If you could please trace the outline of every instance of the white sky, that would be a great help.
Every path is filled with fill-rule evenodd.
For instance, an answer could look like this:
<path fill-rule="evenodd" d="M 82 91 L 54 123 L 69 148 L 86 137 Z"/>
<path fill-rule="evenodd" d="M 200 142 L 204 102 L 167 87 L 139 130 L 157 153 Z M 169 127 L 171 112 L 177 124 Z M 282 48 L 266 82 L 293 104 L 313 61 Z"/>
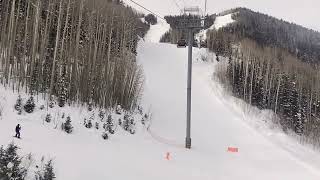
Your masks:
<path fill-rule="evenodd" d="M 246 7 L 255 11 L 257 11 L 279 18 L 283 19 L 287 21 L 302 25 L 308 28 L 311 28 L 320 31 L 320 0 L 208 0 L 207 4 L 208 14 L 218 13 L 223 11 L 229 9 L 237 7 Z M 170 14 L 178 14 L 179 10 L 175 2 L 182 8 L 185 6 L 192 6 L 199 5 L 203 10 L 205 0 L 134 0 L 149 9 L 162 16 Z M 128 0 L 123 1 L 132 4 Z"/>

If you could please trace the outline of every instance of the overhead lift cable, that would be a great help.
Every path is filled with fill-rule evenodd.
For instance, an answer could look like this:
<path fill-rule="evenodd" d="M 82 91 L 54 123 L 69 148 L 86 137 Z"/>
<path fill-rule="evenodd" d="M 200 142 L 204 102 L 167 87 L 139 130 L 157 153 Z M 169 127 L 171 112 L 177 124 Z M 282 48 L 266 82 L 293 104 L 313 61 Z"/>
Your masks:
<path fill-rule="evenodd" d="M 180 12 L 181 8 L 177 2 L 176 0 L 173 0 L 174 4 L 176 5 Z"/>
<path fill-rule="evenodd" d="M 130 1 L 136 5 L 140 7 L 154 15 L 163 20 L 166 21 L 164 18 L 156 13 L 154 13 L 154 12 L 150 10 L 138 3 L 133 0 L 128 0 Z"/>

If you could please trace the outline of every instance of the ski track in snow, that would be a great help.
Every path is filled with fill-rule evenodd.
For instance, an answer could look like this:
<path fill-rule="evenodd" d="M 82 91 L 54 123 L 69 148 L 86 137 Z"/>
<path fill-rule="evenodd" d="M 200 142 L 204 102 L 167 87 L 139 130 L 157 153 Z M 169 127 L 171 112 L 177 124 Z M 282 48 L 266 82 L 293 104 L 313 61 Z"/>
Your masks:
<path fill-rule="evenodd" d="M 177 49 L 175 45 L 157 43 L 162 33 L 169 29 L 167 25 L 160 24 L 152 27 L 145 39 L 139 42 L 137 61 L 143 65 L 145 76 L 145 86 L 142 101 L 146 111 L 149 107 L 152 113 L 152 122 L 148 132 L 144 127 L 138 127 L 136 135 L 131 135 L 121 129 L 108 140 L 104 141 L 96 130 L 84 128 L 82 124 L 85 110 L 71 107 L 63 110 L 71 115 L 75 130 L 73 134 L 69 135 L 46 124 L 43 125 L 43 115 L 38 110 L 32 115 L 17 116 L 13 109 L 17 95 L 1 87 L 2 104 L 4 115 L 0 123 L 0 144 L 5 145 L 13 141 L 21 147 L 20 153 L 24 155 L 31 151 L 38 160 L 43 155 L 54 160 L 57 180 L 85 180 L 92 179 L 97 180 L 104 179 L 121 180 L 125 179 L 154 180 L 172 179 L 177 180 L 210 180 L 214 179 L 223 180 L 239 179 L 254 180 L 288 180 L 319 180 L 320 176 L 318 172 L 320 165 L 308 163 L 314 160 L 319 160 L 319 155 L 297 144 L 289 148 L 295 152 L 289 152 L 284 148 L 289 146 L 284 143 L 291 140 L 280 132 L 275 132 L 263 129 L 266 133 L 259 132 L 243 119 L 251 119 L 240 110 L 231 99 L 225 98 L 222 88 L 211 77 L 217 62 L 203 62 L 199 59 L 207 53 L 205 49 L 194 49 L 192 105 L 192 150 L 184 149 L 186 113 L 187 49 Z M 22 140 L 13 139 L 14 128 L 17 123 L 22 124 Z M 239 153 L 227 153 L 228 146 L 239 147 Z M 170 161 L 165 158 L 166 152 L 170 152 Z M 291 154 L 293 153 L 307 161 L 302 161 Z M 271 140 L 282 136 L 283 140 L 273 141 Z M 215 60 L 214 55 L 208 56 L 209 60 Z"/>

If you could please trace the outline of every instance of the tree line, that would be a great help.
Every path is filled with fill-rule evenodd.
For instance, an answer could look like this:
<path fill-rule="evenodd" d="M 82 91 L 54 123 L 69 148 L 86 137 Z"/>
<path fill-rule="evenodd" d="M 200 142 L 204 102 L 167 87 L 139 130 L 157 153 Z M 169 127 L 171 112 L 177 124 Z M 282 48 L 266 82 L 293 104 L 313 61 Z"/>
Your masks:
<path fill-rule="evenodd" d="M 245 100 L 248 104 L 253 105 L 261 109 L 271 109 L 279 118 L 279 122 L 284 131 L 293 131 L 302 137 L 302 139 L 310 143 L 320 146 L 320 66 L 313 64 L 307 63 L 285 49 L 273 46 L 267 46 L 254 39 L 243 37 L 227 28 L 209 31 L 208 36 L 208 48 L 218 54 L 216 55 L 227 57 L 228 60 L 227 67 L 223 70 L 218 71 L 217 77 L 235 96 Z"/>
<path fill-rule="evenodd" d="M 0 0 L 0 63 L 1 83 L 5 86 L 9 86 L 18 91 L 24 91 L 32 95 L 42 94 L 47 99 L 52 96 L 65 98 L 68 102 L 87 103 L 91 102 L 100 107 L 108 107 L 119 104 L 128 109 L 134 105 L 140 93 L 143 80 L 141 68 L 136 64 L 136 49 L 139 38 L 144 36 L 150 26 L 139 19 L 143 16 L 129 7 L 124 6 L 120 1 L 86 0 Z"/>
<path fill-rule="evenodd" d="M 296 24 L 287 22 L 283 20 L 280 20 L 270 16 L 256 12 L 250 10 L 245 8 L 237 8 L 232 10 L 233 13 L 232 18 L 237 22 L 225 27 L 225 31 L 231 32 L 239 36 L 249 38 L 255 40 L 259 44 L 265 46 L 269 46 L 278 47 L 286 50 L 298 58 L 306 62 L 313 63 L 320 63 L 320 33 L 316 31 L 306 28 Z"/>

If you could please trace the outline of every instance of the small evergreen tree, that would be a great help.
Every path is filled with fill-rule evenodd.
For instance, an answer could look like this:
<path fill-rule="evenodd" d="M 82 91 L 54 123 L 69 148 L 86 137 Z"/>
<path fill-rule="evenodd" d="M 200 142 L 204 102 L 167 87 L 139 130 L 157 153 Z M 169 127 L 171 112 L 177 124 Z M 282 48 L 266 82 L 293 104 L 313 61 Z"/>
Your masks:
<path fill-rule="evenodd" d="M 103 121 L 105 114 L 105 113 L 101 108 L 99 111 L 99 117 L 101 121 Z"/>
<path fill-rule="evenodd" d="M 108 136 L 107 132 L 103 132 L 102 137 L 103 139 L 107 140 L 109 136 Z"/>
<path fill-rule="evenodd" d="M 107 124 L 111 126 L 113 126 L 114 125 L 112 116 L 113 115 L 109 114 L 107 120 Z"/>
<path fill-rule="evenodd" d="M 14 107 L 16 111 L 17 111 L 19 115 L 22 113 L 22 99 L 20 95 L 19 95 L 15 105 Z"/>
<path fill-rule="evenodd" d="M 135 130 L 134 129 L 130 129 L 129 133 L 130 131 L 130 134 L 135 134 Z"/>
<path fill-rule="evenodd" d="M 63 130 L 69 134 L 72 133 L 73 129 L 73 127 L 71 123 L 71 119 L 69 115 L 66 119 L 66 121 L 63 126 Z"/>
<path fill-rule="evenodd" d="M 117 105 L 116 110 L 116 114 L 117 114 L 121 115 L 122 109 L 121 105 Z"/>
<path fill-rule="evenodd" d="M 49 112 L 46 116 L 45 121 L 48 123 L 50 123 L 52 119 L 52 117 L 50 113 Z"/>
<path fill-rule="evenodd" d="M 28 113 L 32 113 L 34 111 L 35 105 L 34 99 L 32 95 L 27 101 L 25 105 L 24 106 L 24 110 Z"/>
<path fill-rule="evenodd" d="M 138 106 L 138 111 L 140 115 L 143 115 L 143 108 L 140 106 Z"/>
<path fill-rule="evenodd" d="M 24 168 L 20 166 L 22 158 L 17 154 L 18 147 L 14 144 L 12 143 L 8 145 L 8 146 L 5 150 L 2 145 L 0 148 L 0 178 L 4 179 L 5 180 L 15 179 L 18 180 L 23 180 L 27 172 L 28 171 Z"/>
<path fill-rule="evenodd" d="M 36 172 L 35 179 L 38 180 L 52 180 L 56 178 L 54 171 L 53 164 L 52 160 L 49 160 L 44 166 L 44 168 L 39 170 L 39 171 Z M 43 160 L 42 161 L 43 163 Z"/>
<path fill-rule="evenodd" d="M 128 131 L 130 126 L 130 118 L 129 120 L 130 116 L 127 114 L 124 115 L 123 127 L 125 131 Z"/>
<path fill-rule="evenodd" d="M 47 164 L 45 165 L 44 178 L 43 180 L 52 180 L 56 178 L 55 175 L 55 174 L 53 170 L 53 164 L 52 160 L 49 160 Z"/>
<path fill-rule="evenodd" d="M 87 124 L 85 126 L 90 129 L 91 127 L 92 129 L 93 124 L 92 126 L 92 122 L 91 119 L 89 119 Z"/>
<path fill-rule="evenodd" d="M 93 109 L 93 105 L 91 101 L 88 103 L 88 111 L 92 111 Z"/>
<path fill-rule="evenodd" d="M 49 107 L 52 108 L 53 108 L 55 104 L 54 98 L 53 94 L 51 97 L 50 95 L 49 102 Z"/>
<path fill-rule="evenodd" d="M 113 130 L 114 128 L 114 123 L 111 115 L 109 113 L 107 121 L 104 125 L 104 129 L 110 133 L 110 134 L 114 134 L 115 131 Z"/>
<path fill-rule="evenodd" d="M 145 16 L 145 21 L 149 24 L 153 25 L 157 24 L 157 18 L 152 14 L 147 14 L 149 15 Z"/>

